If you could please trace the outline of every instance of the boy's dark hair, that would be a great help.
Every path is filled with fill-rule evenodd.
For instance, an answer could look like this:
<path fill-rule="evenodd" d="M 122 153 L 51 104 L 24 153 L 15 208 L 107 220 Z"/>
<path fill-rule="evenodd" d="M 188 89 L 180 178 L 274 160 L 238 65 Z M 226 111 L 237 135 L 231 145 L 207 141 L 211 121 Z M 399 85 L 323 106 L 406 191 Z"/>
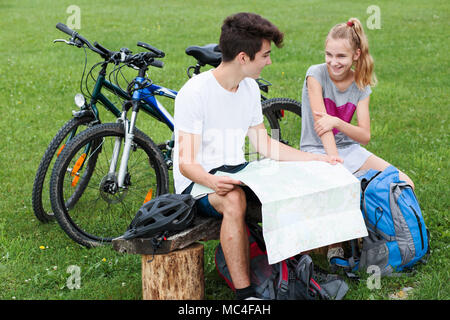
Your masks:
<path fill-rule="evenodd" d="M 255 55 L 261 48 L 263 39 L 273 41 L 276 46 L 280 48 L 282 45 L 284 34 L 274 25 L 269 21 L 259 15 L 252 13 L 241 12 L 228 17 L 224 20 L 221 31 L 219 46 L 222 53 L 222 61 L 227 62 L 233 60 L 239 52 L 244 52 L 249 56 L 252 61 L 255 57 Z"/>

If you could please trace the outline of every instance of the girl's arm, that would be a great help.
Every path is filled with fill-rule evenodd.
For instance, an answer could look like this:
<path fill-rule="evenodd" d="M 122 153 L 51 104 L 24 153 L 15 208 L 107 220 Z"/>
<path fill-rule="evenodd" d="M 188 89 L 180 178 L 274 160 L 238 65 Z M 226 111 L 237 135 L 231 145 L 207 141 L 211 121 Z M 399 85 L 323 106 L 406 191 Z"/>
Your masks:
<path fill-rule="evenodd" d="M 309 76 L 306 81 L 307 82 L 309 101 L 310 99 L 310 104 L 313 115 L 314 121 L 316 127 L 317 121 L 324 117 L 319 114 L 326 114 L 325 106 L 323 100 L 322 87 L 320 83 L 313 77 Z M 322 141 L 322 143 L 327 154 L 331 156 L 338 156 L 338 153 L 332 129 L 327 130 L 329 131 L 324 131 L 318 134 Z"/>
<path fill-rule="evenodd" d="M 330 132 L 334 127 L 352 139 L 364 145 L 368 144 L 370 140 L 370 126 L 369 105 L 370 95 L 368 97 L 358 102 L 356 110 L 357 116 L 357 125 L 353 125 L 344 121 L 337 117 L 331 116 L 324 112 L 315 111 L 315 115 L 318 119 L 315 123 L 315 129 L 317 134 L 322 137 L 324 135 Z"/>

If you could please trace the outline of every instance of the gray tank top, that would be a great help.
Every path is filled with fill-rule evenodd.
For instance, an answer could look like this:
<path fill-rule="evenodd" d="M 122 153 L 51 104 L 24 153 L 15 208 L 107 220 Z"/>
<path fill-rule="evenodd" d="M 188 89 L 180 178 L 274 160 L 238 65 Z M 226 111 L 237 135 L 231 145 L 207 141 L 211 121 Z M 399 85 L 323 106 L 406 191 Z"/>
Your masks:
<path fill-rule="evenodd" d="M 324 149 L 321 139 L 316 133 L 314 129 L 314 120 L 310 104 L 307 85 L 306 81 L 309 76 L 313 77 L 321 84 L 325 107 L 328 114 L 338 117 L 346 122 L 350 123 L 359 101 L 364 99 L 372 93 L 371 89 L 369 85 L 363 90 L 359 90 L 354 81 L 344 92 L 340 91 L 330 79 L 326 64 L 313 65 L 307 70 L 302 91 L 302 122 L 300 146 L 301 150 L 309 152 L 319 151 Z M 358 143 L 341 132 L 333 128 L 337 148 L 344 148 Z"/>

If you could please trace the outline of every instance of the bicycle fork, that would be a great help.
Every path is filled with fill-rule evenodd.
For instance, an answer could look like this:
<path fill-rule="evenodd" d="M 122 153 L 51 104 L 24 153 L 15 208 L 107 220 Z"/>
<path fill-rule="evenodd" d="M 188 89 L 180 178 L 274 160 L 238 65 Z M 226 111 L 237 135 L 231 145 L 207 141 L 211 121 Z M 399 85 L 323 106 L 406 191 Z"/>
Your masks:
<path fill-rule="evenodd" d="M 133 143 L 134 135 L 134 130 L 137 117 L 138 109 L 137 103 L 139 102 L 133 101 L 131 103 L 127 101 L 124 105 L 124 109 L 122 112 L 121 118 L 117 121 L 123 123 L 124 129 L 124 143 L 122 155 L 118 172 L 117 177 L 117 184 L 119 188 L 125 188 L 125 180 L 127 173 L 127 167 L 131 149 Z M 116 137 L 111 161 L 109 171 L 109 176 L 114 177 L 115 175 L 120 153 L 122 145 L 122 137 Z M 133 106 L 131 120 L 129 121 L 126 116 L 127 112 L 131 105 Z"/>

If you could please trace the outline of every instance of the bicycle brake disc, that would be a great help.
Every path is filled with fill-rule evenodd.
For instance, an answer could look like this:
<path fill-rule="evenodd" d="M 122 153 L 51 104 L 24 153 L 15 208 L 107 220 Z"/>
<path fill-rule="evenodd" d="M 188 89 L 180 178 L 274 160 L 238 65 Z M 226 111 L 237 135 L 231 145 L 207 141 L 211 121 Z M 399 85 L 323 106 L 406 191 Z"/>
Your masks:
<path fill-rule="evenodd" d="M 117 178 L 115 175 L 107 174 L 100 183 L 99 190 L 101 196 L 103 200 L 109 204 L 116 204 L 122 202 L 127 194 L 128 190 L 127 188 L 119 188 Z"/>

